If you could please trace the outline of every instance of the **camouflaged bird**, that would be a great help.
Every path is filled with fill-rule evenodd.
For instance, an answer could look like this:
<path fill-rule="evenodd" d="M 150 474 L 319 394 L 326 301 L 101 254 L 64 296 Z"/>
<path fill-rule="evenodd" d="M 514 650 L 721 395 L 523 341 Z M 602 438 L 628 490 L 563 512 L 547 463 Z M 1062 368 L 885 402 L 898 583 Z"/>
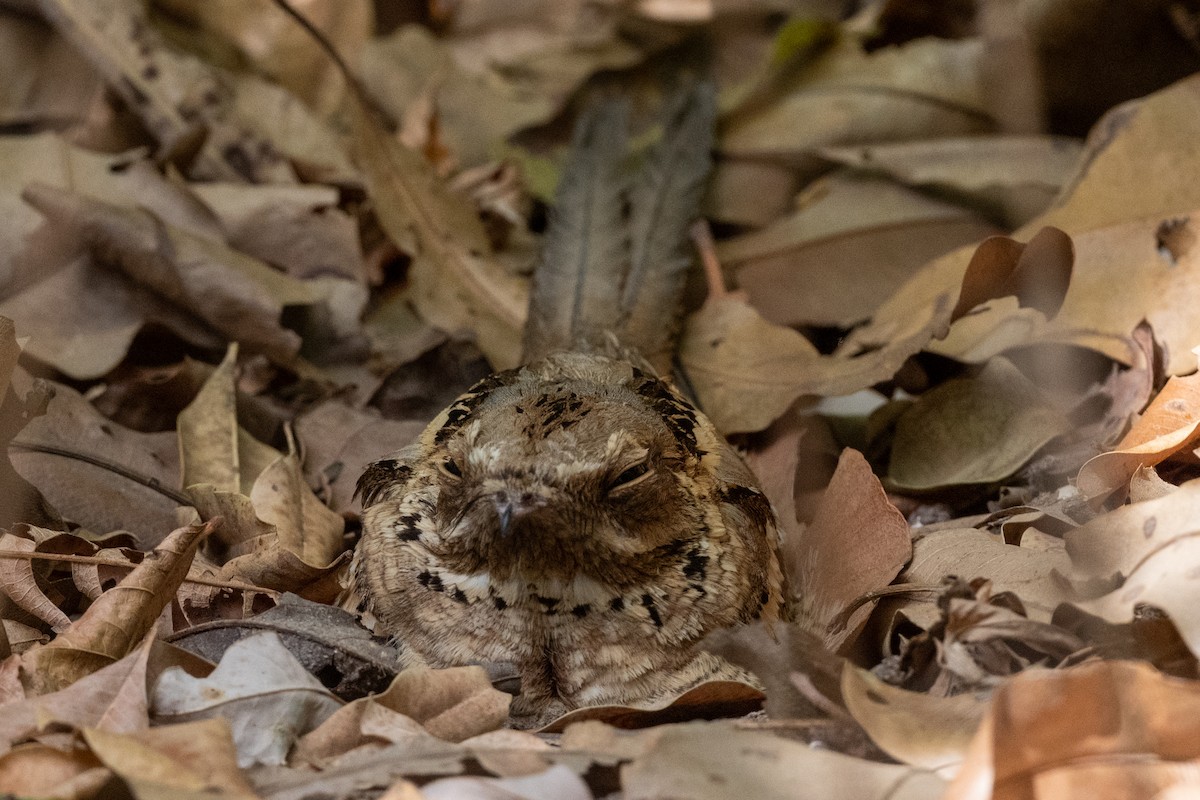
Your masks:
<path fill-rule="evenodd" d="M 678 693 L 708 679 L 752 680 L 748 674 L 693 645 L 710 631 L 759 618 L 772 620 L 781 614 L 784 595 L 773 512 L 748 469 L 707 418 L 656 372 L 669 370 L 687 258 L 686 226 L 695 216 L 708 164 L 715 104 L 710 88 L 699 86 L 676 103 L 661 138 L 631 180 L 626 155 L 623 106 L 607 103 L 579 125 L 535 282 L 525 345 L 527 364 L 480 381 L 432 421 L 416 443 L 368 467 L 358 483 L 364 506 L 363 533 L 351 568 L 352 598 L 374 629 L 399 640 L 409 661 L 437 667 L 487 662 L 511 662 L 521 674 L 521 691 L 512 712 L 544 720 L 567 709 L 588 705 L 649 701 Z"/>

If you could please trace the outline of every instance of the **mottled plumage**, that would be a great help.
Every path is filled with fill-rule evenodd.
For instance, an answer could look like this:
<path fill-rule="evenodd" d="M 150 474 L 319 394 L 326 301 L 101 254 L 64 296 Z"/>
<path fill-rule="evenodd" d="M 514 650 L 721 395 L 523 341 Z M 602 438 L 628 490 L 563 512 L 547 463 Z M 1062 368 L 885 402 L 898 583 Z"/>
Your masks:
<path fill-rule="evenodd" d="M 513 713 L 541 719 L 577 706 L 654 700 L 712 678 L 753 680 L 748 674 L 693 646 L 708 632 L 737 623 L 779 617 L 784 598 L 774 517 L 750 472 L 705 416 L 653 370 L 640 351 L 664 355 L 681 285 L 680 230 L 653 236 L 644 222 L 633 221 L 636 257 L 608 267 L 611 285 L 600 304 L 581 286 L 603 282 L 597 240 L 627 241 L 627 235 L 601 236 L 596 221 L 614 220 L 613 193 L 612 162 L 622 151 L 595 120 L 624 118 L 601 113 L 582 125 L 573 162 L 596 178 L 565 179 L 562 218 L 576 231 L 591 231 L 582 244 L 552 233 L 551 253 L 587 272 L 577 275 L 557 264 L 535 290 L 528 341 L 531 364 L 483 379 L 438 416 L 412 446 L 369 466 L 358 483 L 364 506 L 363 533 L 352 565 L 350 603 L 376 631 L 399 639 L 410 662 L 438 666 L 509 661 L 520 671 L 522 688 Z M 644 162 L 655 174 L 639 181 L 644 212 L 677 228 L 695 215 L 712 122 L 712 91 L 699 90 L 676 108 L 661 145 Z M 631 294 L 619 301 L 632 262 L 636 281 L 666 298 L 647 303 Z M 687 147 L 674 140 L 682 134 L 701 138 Z M 561 307 L 553 307 L 555 285 L 562 288 Z"/>

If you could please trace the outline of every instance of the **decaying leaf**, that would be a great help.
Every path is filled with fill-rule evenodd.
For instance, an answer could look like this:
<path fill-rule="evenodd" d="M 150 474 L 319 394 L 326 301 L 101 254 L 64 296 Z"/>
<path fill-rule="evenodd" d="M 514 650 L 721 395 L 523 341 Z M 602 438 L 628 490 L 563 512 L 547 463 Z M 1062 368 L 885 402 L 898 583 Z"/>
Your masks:
<path fill-rule="evenodd" d="M 38 693 L 46 693 L 58 691 L 94 672 L 125 657 L 146 637 L 186 576 L 197 547 L 220 522 L 212 522 L 180 528 L 165 538 L 155 549 L 152 555 L 132 570 L 116 587 L 101 595 L 78 620 L 49 644 L 30 651 L 24 656 L 25 666 Z"/>

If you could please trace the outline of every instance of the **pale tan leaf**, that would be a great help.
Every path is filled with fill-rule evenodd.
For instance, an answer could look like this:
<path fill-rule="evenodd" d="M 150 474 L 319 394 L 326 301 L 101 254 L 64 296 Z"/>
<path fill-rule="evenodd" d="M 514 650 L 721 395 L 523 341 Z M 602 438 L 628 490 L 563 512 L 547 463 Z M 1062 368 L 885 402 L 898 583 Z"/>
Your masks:
<path fill-rule="evenodd" d="M 622 787 L 627 800 L 667 800 L 684 796 L 693 800 L 728 800 L 732 786 L 739 796 L 776 800 L 884 800 L 924 800 L 941 795 L 945 783 L 932 773 L 903 765 L 880 764 L 816 748 L 760 732 L 740 731 L 723 724 L 692 723 L 668 728 L 646 754 L 621 768 Z"/>
<path fill-rule="evenodd" d="M 105 765 L 124 780 L 138 800 L 160 800 L 166 798 L 189 800 L 217 796 L 234 800 L 252 800 L 257 796 L 238 768 L 229 724 L 223 720 L 215 719 L 183 724 L 158 727 L 135 733 L 118 733 L 95 729 L 85 730 L 83 736 L 89 748 Z"/>
<path fill-rule="evenodd" d="M 953 776 L 988 708 L 988 697 L 966 694 L 949 697 L 939 697 L 924 693 L 908 691 L 887 684 L 871 673 L 847 662 L 842 673 L 842 695 L 850 712 L 877 745 L 891 756 L 906 764 L 935 771 L 946 777 Z"/>
<path fill-rule="evenodd" d="M 342 703 L 307 671 L 284 646 L 276 633 L 266 632 L 242 639 L 230 646 L 213 672 L 204 678 L 195 678 L 177 667 L 163 672 L 153 690 L 153 713 L 157 722 L 186 722 L 223 717 L 232 728 L 238 764 L 243 767 L 259 764 L 283 764 L 288 752 L 299 737 L 313 729 L 340 707 Z M 272 720 L 270 725 L 261 724 L 264 719 Z"/>

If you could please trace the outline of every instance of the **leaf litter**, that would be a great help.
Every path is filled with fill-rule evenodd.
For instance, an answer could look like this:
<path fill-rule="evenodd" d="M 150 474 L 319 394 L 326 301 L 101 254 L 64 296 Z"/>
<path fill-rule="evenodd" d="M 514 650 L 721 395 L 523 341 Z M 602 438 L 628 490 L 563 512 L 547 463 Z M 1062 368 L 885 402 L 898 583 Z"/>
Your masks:
<path fill-rule="evenodd" d="M 0 207 L 9 223 L 0 239 L 0 435 L 7 444 L 0 540 L 0 790 L 54 797 L 158 796 L 616 797 L 1065 797 L 1173 795 L 1196 789 L 1197 578 L 1196 290 L 1196 18 L 1182 3 L 1165 8 L 1155 50 L 1098 31 L 1147 31 L 1142 9 L 1083 10 L 1066 0 L 1014 17 L 994 4 L 865 3 L 853 18 L 822 2 L 401 2 L 310 0 L 295 5 L 362 77 L 355 85 L 277 4 L 44 0 L 0 7 L 0 57 L 12 79 L 0 94 Z M 696 234 L 708 299 L 693 286 L 679 354 L 680 382 L 744 452 L 777 512 L 794 619 L 715 632 L 702 645 L 755 673 L 760 686 L 718 681 L 640 706 L 579 708 L 533 733 L 509 729 L 512 673 L 502 663 L 442 670 L 400 669 L 402 643 L 375 641 L 333 602 L 361 520 L 353 486 L 363 465 L 412 443 L 432 414 L 487 369 L 517 364 L 533 265 L 575 115 L 620 83 L 639 131 L 664 99 L 664 68 L 697 69 L 707 48 L 721 93 L 717 168 L 707 208 L 717 238 Z M 1078 68 L 1092 57 L 1139 80 Z"/>

